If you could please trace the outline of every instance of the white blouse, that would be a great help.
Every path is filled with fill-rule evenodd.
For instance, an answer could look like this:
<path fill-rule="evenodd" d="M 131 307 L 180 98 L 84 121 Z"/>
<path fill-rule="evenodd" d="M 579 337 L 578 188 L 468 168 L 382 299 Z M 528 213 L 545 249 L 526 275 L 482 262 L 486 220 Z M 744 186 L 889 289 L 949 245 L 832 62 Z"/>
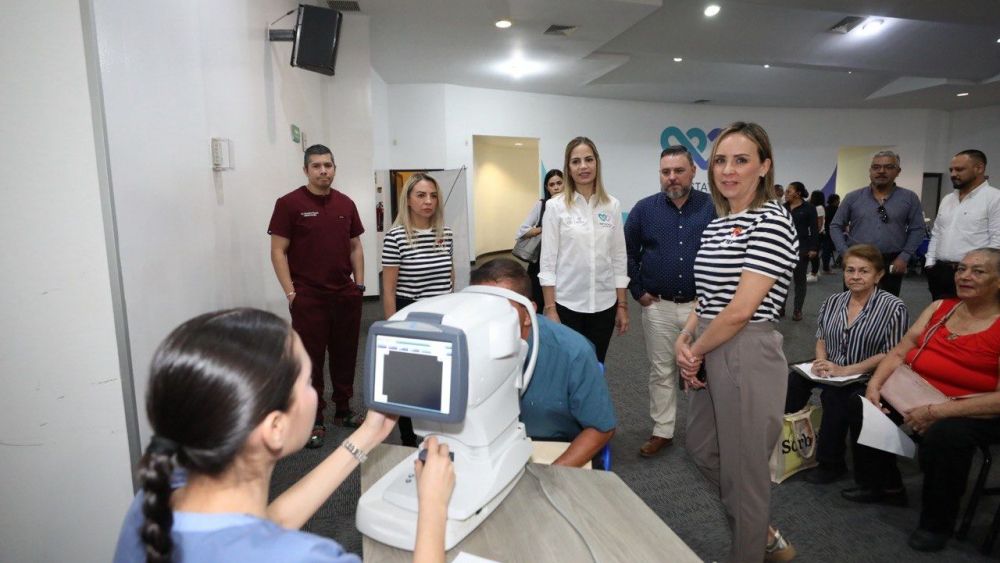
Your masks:
<path fill-rule="evenodd" d="M 596 194 L 588 201 L 578 193 L 574 193 L 573 205 L 567 208 L 565 195 L 548 199 L 542 226 L 542 251 L 539 264 L 540 271 L 538 278 L 542 286 L 555 286 L 557 303 L 576 312 L 591 313 L 602 311 L 614 306 L 617 300 L 616 289 L 628 287 L 626 250 L 622 217 L 618 200 L 610 195 L 607 203 L 599 203 Z"/>
<path fill-rule="evenodd" d="M 529 230 L 537 226 L 541 210 L 542 201 L 538 199 L 535 203 L 531 211 L 525 220 L 519 228 L 516 235 L 515 240 L 516 241 L 520 240 Z"/>

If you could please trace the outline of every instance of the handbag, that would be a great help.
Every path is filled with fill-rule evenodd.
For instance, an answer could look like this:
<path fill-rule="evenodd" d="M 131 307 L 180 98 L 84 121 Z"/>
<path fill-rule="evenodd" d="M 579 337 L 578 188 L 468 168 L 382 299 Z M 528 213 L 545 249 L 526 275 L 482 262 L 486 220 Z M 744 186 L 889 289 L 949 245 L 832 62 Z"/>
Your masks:
<path fill-rule="evenodd" d="M 904 414 L 917 407 L 948 402 L 949 398 L 905 364 L 898 366 L 885 382 L 880 390 L 880 394 L 897 412 Z"/>
<path fill-rule="evenodd" d="M 530 263 L 537 263 L 540 258 L 541 236 L 540 235 L 533 237 L 523 237 L 517 241 L 512 251 L 513 256 Z M 535 227 L 540 226 L 543 212 L 544 214 L 544 200 L 542 200 L 542 214 L 540 213 L 538 222 Z"/>
<path fill-rule="evenodd" d="M 939 327 L 945 323 L 961 304 L 960 302 L 940 320 L 929 329 L 918 350 L 909 364 L 904 363 L 897 367 L 881 387 L 880 394 L 897 412 L 904 414 L 919 406 L 938 404 L 949 401 L 949 398 L 910 367 L 914 363 Z"/>
<path fill-rule="evenodd" d="M 541 243 L 541 236 L 522 238 L 517 241 L 511 253 L 516 257 L 527 262 L 534 263 L 538 262 L 540 257 Z"/>
<path fill-rule="evenodd" d="M 810 405 L 797 412 L 784 415 L 779 439 L 771 455 L 769 462 L 769 468 L 772 482 L 780 483 L 799 472 L 814 467 L 818 464 L 815 458 L 817 447 L 817 438 L 822 416 L 822 407 Z"/>

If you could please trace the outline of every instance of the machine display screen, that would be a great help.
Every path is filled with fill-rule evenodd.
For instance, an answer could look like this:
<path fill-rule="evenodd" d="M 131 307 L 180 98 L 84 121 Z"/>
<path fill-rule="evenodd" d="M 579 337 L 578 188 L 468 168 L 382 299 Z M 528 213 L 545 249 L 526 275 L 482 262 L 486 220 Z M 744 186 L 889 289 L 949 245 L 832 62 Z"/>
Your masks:
<path fill-rule="evenodd" d="M 374 400 L 379 403 L 395 405 L 446 415 L 450 414 L 452 399 L 452 374 L 453 342 L 378 334 L 375 341 L 374 366 Z"/>

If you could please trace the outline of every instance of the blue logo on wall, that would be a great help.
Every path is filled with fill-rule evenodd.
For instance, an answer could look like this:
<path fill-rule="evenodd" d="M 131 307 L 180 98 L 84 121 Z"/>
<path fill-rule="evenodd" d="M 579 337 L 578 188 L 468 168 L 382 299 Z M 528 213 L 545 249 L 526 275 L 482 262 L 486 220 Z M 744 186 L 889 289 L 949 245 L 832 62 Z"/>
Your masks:
<path fill-rule="evenodd" d="M 707 170 L 707 162 L 704 155 L 709 151 L 711 144 L 721 132 L 721 128 L 715 128 L 706 133 L 702 128 L 690 128 L 685 132 L 675 126 L 669 126 L 662 131 L 660 138 L 661 148 L 666 148 L 675 145 L 682 145 L 688 149 L 697 167 L 703 170 Z"/>

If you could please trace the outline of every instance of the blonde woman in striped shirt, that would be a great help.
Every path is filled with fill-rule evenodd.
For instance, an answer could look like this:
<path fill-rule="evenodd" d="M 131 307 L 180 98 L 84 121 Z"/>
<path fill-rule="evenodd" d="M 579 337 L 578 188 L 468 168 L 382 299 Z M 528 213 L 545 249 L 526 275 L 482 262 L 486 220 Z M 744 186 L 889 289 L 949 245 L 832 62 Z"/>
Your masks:
<path fill-rule="evenodd" d="M 771 146 L 766 132 L 758 124 L 737 122 L 721 132 L 712 148 L 708 181 L 718 217 L 705 228 L 694 268 L 698 302 L 675 345 L 678 364 L 688 388 L 696 390 L 689 399 L 686 447 L 701 472 L 719 489 L 733 535 L 727 562 L 791 560 L 795 551 L 769 523 L 770 479 L 768 460 L 780 433 L 787 382 L 787 364 L 782 349 L 782 336 L 775 328 L 781 303 L 787 295 L 793 269 L 798 261 L 798 240 L 789 212 L 772 198 L 774 177 Z M 706 377 L 698 378 L 702 366 Z"/>
<path fill-rule="evenodd" d="M 453 246 L 453 231 L 445 225 L 439 187 L 435 179 L 427 174 L 417 173 L 409 178 L 399 196 L 397 208 L 399 212 L 393 227 L 385 235 L 382 254 L 383 282 L 382 300 L 385 318 L 389 318 L 399 310 L 418 300 L 452 292 L 454 285 Z M 417 446 L 417 438 L 413 431 L 411 419 L 400 416 L 399 425 L 402 443 L 407 446 Z"/>

